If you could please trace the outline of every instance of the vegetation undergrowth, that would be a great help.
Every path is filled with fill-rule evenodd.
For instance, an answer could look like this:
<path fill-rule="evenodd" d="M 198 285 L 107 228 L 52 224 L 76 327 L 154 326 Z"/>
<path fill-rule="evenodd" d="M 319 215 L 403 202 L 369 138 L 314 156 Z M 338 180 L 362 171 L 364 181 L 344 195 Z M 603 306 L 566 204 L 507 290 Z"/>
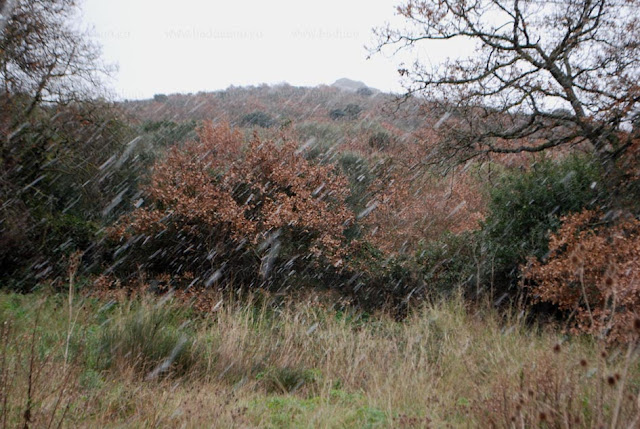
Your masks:
<path fill-rule="evenodd" d="M 286 300 L 275 306 L 263 298 L 252 303 L 223 299 L 206 314 L 197 313 L 168 295 L 161 298 L 144 297 L 120 302 L 77 296 L 72 304 L 75 323 L 69 337 L 68 296 L 43 291 L 28 295 L 0 294 L 0 320 L 3 340 L 0 355 L 0 422 L 4 427 L 99 426 L 174 427 L 414 427 L 470 426 L 475 427 L 592 427 L 617 421 L 620 428 L 638 423 L 639 409 L 637 403 L 640 382 L 636 342 L 619 350 L 613 346 L 605 349 L 589 336 L 568 336 L 552 326 L 528 326 L 523 312 L 496 310 L 487 304 L 471 306 L 458 296 L 416 309 L 401 323 L 384 314 L 363 314 L 351 309 L 335 310 L 317 295 L 303 300 Z"/>

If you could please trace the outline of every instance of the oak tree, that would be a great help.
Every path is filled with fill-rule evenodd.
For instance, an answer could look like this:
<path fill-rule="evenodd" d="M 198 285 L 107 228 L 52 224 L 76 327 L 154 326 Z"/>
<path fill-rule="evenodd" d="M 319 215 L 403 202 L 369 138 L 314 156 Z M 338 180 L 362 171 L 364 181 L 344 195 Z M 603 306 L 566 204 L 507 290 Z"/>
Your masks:
<path fill-rule="evenodd" d="M 215 125 L 207 121 L 198 131 L 199 140 L 186 143 L 183 147 L 173 146 L 165 158 L 155 164 L 149 185 L 144 190 L 145 205 L 122 218 L 109 234 L 123 246 L 119 253 L 130 247 L 135 250 L 131 257 L 142 256 L 141 262 L 148 271 L 179 273 L 188 271 L 197 274 L 204 284 L 236 281 L 241 287 L 281 271 L 285 276 L 314 265 L 341 267 L 345 265 L 346 239 L 344 232 L 355 220 L 345 202 L 349 192 L 346 179 L 335 171 L 334 166 L 312 164 L 304 158 L 297 142 L 284 136 L 281 140 L 261 138 L 256 134 L 246 145 L 242 134 L 227 123 Z"/>
<path fill-rule="evenodd" d="M 408 95 L 418 95 L 440 105 L 434 112 L 442 119 L 438 124 L 446 137 L 440 146 L 440 159 L 460 161 L 494 153 L 540 152 L 547 149 L 579 144 L 589 147 L 604 160 L 615 159 L 631 145 L 630 131 L 640 114 L 640 0 L 409 0 L 396 9 L 404 24 L 375 30 L 378 37 L 377 52 L 392 46 L 399 51 L 410 51 L 415 47 L 431 47 L 426 43 L 459 40 L 476 44 L 475 53 L 431 66 L 419 60 L 411 67 L 403 67 L 398 71 L 405 79 Z"/>

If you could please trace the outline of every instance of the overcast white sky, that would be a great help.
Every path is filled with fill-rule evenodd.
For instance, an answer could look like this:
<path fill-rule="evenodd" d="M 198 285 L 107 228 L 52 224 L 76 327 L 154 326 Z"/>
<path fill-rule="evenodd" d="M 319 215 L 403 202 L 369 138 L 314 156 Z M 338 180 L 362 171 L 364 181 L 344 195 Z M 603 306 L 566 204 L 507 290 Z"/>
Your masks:
<path fill-rule="evenodd" d="M 287 82 L 293 85 L 310 86 L 329 84 L 342 77 L 360 80 L 373 87 L 386 91 L 402 92 L 397 71 L 398 58 L 388 58 L 378 55 L 368 61 L 364 45 L 373 45 L 372 27 L 380 26 L 394 18 L 396 6 L 401 0 L 326 0 L 322 1 L 264 0 L 227 1 L 209 0 L 83 0 L 84 22 L 94 28 L 96 38 L 103 47 L 104 59 L 119 66 L 114 85 L 119 97 L 131 99 L 150 97 L 157 93 L 184 93 L 227 88 L 231 85 L 239 86 Z"/>

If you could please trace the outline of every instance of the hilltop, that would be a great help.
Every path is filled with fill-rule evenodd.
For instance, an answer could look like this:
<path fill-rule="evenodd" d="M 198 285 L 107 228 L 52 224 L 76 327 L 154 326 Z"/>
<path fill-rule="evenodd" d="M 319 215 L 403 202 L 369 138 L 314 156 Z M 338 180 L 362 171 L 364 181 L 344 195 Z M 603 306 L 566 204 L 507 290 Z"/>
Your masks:
<path fill-rule="evenodd" d="M 315 87 L 299 87 L 286 84 L 239 87 L 230 87 L 224 90 L 191 94 L 156 94 L 152 99 L 127 101 L 120 103 L 127 113 L 140 122 L 151 121 L 171 121 L 178 122 L 192 120 L 198 121 L 207 120 L 219 121 L 226 120 L 233 124 L 242 124 L 244 116 L 261 114 L 263 121 L 257 124 L 267 127 L 293 122 L 298 123 L 306 121 L 325 122 L 354 120 L 382 123 L 390 123 L 406 131 L 412 131 L 425 124 L 425 118 L 417 101 L 404 102 L 400 107 L 397 102 L 398 95 L 383 93 L 362 83 L 345 79 L 340 79 L 331 85 L 322 85 Z"/>

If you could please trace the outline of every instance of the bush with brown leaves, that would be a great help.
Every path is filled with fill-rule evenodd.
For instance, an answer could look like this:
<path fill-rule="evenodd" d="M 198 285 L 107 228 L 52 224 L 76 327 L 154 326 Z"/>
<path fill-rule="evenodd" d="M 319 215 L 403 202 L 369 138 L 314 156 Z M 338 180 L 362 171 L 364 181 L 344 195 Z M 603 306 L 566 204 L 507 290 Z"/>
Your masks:
<path fill-rule="evenodd" d="M 640 257 L 640 223 L 637 219 L 620 217 L 614 222 L 606 222 L 598 212 L 586 210 L 562 218 L 562 226 L 557 233 L 552 235 L 549 244 L 550 252 L 548 260 L 544 262 L 531 258 L 525 272 L 525 280 L 532 288 L 537 300 L 553 303 L 561 310 L 573 312 L 575 316 L 574 332 L 588 332 L 606 338 L 610 341 L 626 341 L 634 339 L 636 335 L 634 327 L 640 313 Z"/>
<path fill-rule="evenodd" d="M 280 140 L 259 138 L 256 134 L 246 145 L 241 133 L 227 124 L 215 125 L 206 122 L 198 132 L 199 141 L 172 148 L 165 159 L 155 164 L 149 186 L 145 189 L 146 205 L 123 217 L 111 231 L 111 236 L 120 242 L 123 249 L 131 247 L 141 251 L 143 267 L 176 275 L 189 270 L 200 276 L 193 281 L 207 283 L 266 278 L 277 271 L 286 274 L 313 266 L 342 266 L 345 254 L 345 230 L 354 220 L 345 203 L 348 192 L 347 180 L 335 172 L 333 166 L 314 165 L 303 157 L 296 142 L 283 136 Z"/>

